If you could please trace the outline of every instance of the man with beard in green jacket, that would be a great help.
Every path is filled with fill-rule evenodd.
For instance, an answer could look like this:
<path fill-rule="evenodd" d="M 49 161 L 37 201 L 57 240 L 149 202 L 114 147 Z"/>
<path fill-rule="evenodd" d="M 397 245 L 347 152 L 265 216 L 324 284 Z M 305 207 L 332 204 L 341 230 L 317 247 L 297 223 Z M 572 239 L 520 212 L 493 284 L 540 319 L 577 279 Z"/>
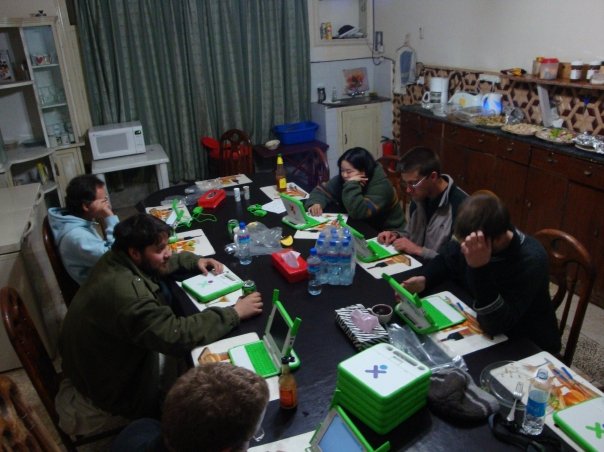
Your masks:
<path fill-rule="evenodd" d="M 160 396 L 160 353 L 169 357 L 181 357 L 198 345 L 212 342 L 224 336 L 246 319 L 262 312 L 261 295 L 256 292 L 240 299 L 233 307 L 220 308 L 212 307 L 188 317 L 176 316 L 166 301 L 166 291 L 162 291 L 161 277 L 178 270 L 222 273 L 223 265 L 214 259 L 206 259 L 187 252 L 172 255 L 168 242 L 170 228 L 162 221 L 148 214 L 137 214 L 118 224 L 114 230 L 115 242 L 111 250 L 102 257 L 92 270 L 89 277 L 74 298 L 65 318 L 59 340 L 63 371 L 66 377 L 55 400 L 61 426 L 69 434 L 88 434 L 105 429 L 118 417 L 132 419 L 145 416 L 155 417 L 159 416 Z"/>

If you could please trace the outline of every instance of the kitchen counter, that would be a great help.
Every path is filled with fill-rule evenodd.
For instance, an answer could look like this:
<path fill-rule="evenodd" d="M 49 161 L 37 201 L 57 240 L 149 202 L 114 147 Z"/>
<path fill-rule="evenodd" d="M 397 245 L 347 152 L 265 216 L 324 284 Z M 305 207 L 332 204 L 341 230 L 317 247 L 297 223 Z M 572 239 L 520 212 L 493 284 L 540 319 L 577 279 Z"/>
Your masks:
<path fill-rule="evenodd" d="M 571 156 L 604 164 L 604 154 L 598 154 L 594 152 L 586 151 L 578 148 L 573 145 L 557 144 L 540 139 L 535 136 L 525 136 L 513 134 L 503 131 L 499 128 L 477 126 L 471 123 L 457 120 L 449 117 L 445 117 L 434 115 L 432 111 L 424 108 L 419 105 L 409 105 L 400 107 L 401 111 L 414 113 L 429 118 L 446 123 L 453 124 L 485 133 L 530 144 L 542 148 Z"/>
<path fill-rule="evenodd" d="M 378 103 L 385 102 L 391 102 L 391 98 L 380 96 L 375 97 L 365 96 L 358 96 L 360 97 L 338 99 L 337 101 L 333 102 L 326 100 L 321 104 L 327 108 L 338 108 L 352 106 L 365 105 Z"/>
<path fill-rule="evenodd" d="M 38 202 L 39 197 L 43 196 L 40 184 L 36 183 L 5 188 L 0 189 L 0 229 L 2 233 L 0 236 L 0 254 L 18 252 L 21 248 L 21 243 L 22 237 L 28 225 L 33 208 Z"/>

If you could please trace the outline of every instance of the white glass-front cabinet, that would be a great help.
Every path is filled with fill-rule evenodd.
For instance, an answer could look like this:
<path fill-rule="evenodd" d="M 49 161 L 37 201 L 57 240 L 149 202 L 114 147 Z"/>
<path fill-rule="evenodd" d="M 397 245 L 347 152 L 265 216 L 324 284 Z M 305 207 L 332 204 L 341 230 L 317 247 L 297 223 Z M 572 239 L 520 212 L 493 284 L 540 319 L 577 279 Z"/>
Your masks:
<path fill-rule="evenodd" d="M 41 181 L 49 205 L 63 203 L 65 185 L 69 181 L 63 174 L 73 176 L 84 172 L 80 149 L 83 143 L 79 142 L 80 133 L 72 117 L 73 107 L 73 97 L 66 77 L 64 52 L 56 30 L 56 18 L 50 17 L 19 19 L 0 19 L 0 130 L 3 139 L 6 157 L 0 172 L 5 172 L 9 185 L 17 185 Z M 62 150 L 68 151 L 69 159 L 65 159 L 65 152 L 58 154 Z M 63 165 L 67 160 L 69 167 L 64 170 Z M 81 172 L 73 174 L 74 168 Z"/>

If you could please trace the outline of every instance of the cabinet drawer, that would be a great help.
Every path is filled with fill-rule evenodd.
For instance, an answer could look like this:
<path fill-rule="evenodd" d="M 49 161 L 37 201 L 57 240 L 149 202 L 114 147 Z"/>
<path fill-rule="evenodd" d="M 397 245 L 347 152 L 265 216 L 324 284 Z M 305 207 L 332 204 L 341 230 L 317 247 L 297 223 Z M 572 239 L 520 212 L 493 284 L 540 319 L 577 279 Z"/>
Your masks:
<path fill-rule="evenodd" d="M 579 159 L 574 157 L 538 148 L 531 148 L 531 166 L 556 172 L 572 180 L 592 187 L 604 189 L 604 165 L 597 163 Z"/>
<path fill-rule="evenodd" d="M 495 149 L 498 156 L 504 159 L 511 160 L 526 165 L 528 165 L 530 158 L 530 154 L 531 148 L 530 144 L 517 141 L 512 139 L 501 137 L 497 137 Z"/>
<path fill-rule="evenodd" d="M 488 152 L 488 149 L 496 144 L 497 137 L 491 133 L 487 133 L 450 124 L 445 124 L 444 133 L 444 138 L 454 143 L 462 145 L 473 149 L 482 150 Z"/>

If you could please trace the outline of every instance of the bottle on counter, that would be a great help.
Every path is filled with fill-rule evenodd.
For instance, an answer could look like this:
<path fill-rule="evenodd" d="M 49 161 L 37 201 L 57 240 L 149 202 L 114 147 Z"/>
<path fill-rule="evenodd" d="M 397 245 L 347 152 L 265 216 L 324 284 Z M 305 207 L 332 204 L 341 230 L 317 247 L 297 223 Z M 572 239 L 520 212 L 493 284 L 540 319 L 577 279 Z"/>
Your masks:
<path fill-rule="evenodd" d="M 298 402 L 297 397 L 297 384 L 295 379 L 290 370 L 289 363 L 294 359 L 290 356 L 283 356 L 281 362 L 282 363 L 281 374 L 278 378 L 280 406 L 284 409 L 292 409 L 296 407 Z"/>
<path fill-rule="evenodd" d="M 245 222 L 241 221 L 239 226 L 239 230 L 237 234 L 238 251 L 238 255 L 239 259 L 241 265 L 249 265 L 252 261 L 250 246 L 250 236 L 246 226 Z"/>
<path fill-rule="evenodd" d="M 551 388 L 551 383 L 546 369 L 539 369 L 536 377 L 531 380 L 528 395 L 528 400 L 525 410 L 525 414 L 522 426 L 522 431 L 527 434 L 532 435 L 538 435 L 542 432 L 546 415 L 547 404 Z"/>
<path fill-rule="evenodd" d="M 282 155 L 278 153 L 277 160 L 277 165 L 275 173 L 276 185 L 278 192 L 285 192 L 287 187 L 286 171 L 284 165 Z"/>
<path fill-rule="evenodd" d="M 570 79 L 575 81 L 583 79 L 582 78 L 583 66 L 583 62 L 579 60 L 576 60 L 571 62 L 571 66 Z"/>
<path fill-rule="evenodd" d="M 314 295 L 320 295 L 322 290 L 321 275 L 321 260 L 317 254 L 317 249 L 313 247 L 310 250 L 310 255 L 307 260 L 308 274 L 309 274 L 308 289 L 309 294 Z"/>
<path fill-rule="evenodd" d="M 317 102 L 319 103 L 323 103 L 326 99 L 326 94 L 325 87 L 318 87 L 317 90 L 318 91 L 318 95 Z"/>
<path fill-rule="evenodd" d="M 594 74 L 600 72 L 601 62 L 600 60 L 594 60 L 589 63 L 589 65 L 586 77 L 587 80 L 590 80 Z"/>
<path fill-rule="evenodd" d="M 331 102 L 336 102 L 337 100 L 337 96 L 338 94 L 336 86 L 332 87 L 331 98 Z"/>

